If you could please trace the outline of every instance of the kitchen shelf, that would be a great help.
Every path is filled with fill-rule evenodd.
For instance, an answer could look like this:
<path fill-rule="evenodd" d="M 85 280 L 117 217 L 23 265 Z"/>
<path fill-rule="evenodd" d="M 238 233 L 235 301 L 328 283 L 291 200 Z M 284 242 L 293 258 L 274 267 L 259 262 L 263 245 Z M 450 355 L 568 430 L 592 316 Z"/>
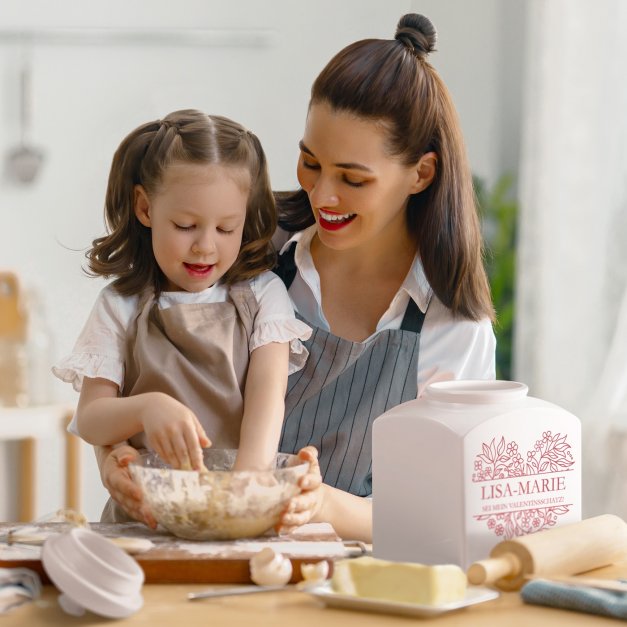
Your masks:
<path fill-rule="evenodd" d="M 0 43 L 5 44 L 54 45 L 146 45 L 196 47 L 251 47 L 256 48 L 273 46 L 278 35 L 275 30 L 266 28 L 250 29 L 225 28 L 221 29 L 175 28 L 132 29 L 116 28 L 44 28 L 38 29 L 26 28 L 0 29 Z"/>

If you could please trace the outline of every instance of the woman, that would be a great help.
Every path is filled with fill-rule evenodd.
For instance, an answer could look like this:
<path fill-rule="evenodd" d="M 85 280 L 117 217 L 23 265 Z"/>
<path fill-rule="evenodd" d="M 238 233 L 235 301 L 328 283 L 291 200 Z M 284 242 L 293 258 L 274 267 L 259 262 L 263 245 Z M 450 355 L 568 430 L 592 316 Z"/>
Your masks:
<path fill-rule="evenodd" d="M 387 409 L 418 396 L 429 382 L 445 379 L 494 378 L 493 308 L 482 260 L 482 246 L 470 170 L 457 117 L 447 89 L 426 58 L 435 46 L 436 32 L 427 17 L 411 14 L 401 18 L 394 40 L 363 40 L 347 46 L 332 59 L 314 82 L 297 171 L 302 189 L 292 194 L 277 194 L 282 228 L 292 236 L 282 247 L 277 273 L 284 279 L 297 314 L 315 329 L 307 345 L 311 355 L 304 369 L 289 378 L 286 411 L 280 450 L 298 453 L 311 462 L 311 471 L 302 481 L 303 493 L 292 500 L 282 519 L 283 531 L 311 520 L 330 521 L 340 536 L 371 541 L 371 488 L 371 422 Z M 139 494 L 123 467 L 136 453 L 124 445 L 111 454 L 101 449 L 99 459 L 104 484 L 126 510 L 150 524 L 154 522 L 142 508 Z"/>

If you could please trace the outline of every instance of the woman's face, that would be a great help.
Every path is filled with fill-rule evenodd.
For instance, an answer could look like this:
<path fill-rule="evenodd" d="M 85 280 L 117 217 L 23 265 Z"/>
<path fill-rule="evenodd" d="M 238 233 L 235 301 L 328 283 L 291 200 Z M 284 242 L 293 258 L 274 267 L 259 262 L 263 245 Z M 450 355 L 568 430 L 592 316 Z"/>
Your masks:
<path fill-rule="evenodd" d="M 417 166 L 405 166 L 385 152 L 385 130 L 376 122 L 334 109 L 325 103 L 314 103 L 310 108 L 302 141 L 297 173 L 300 184 L 307 193 L 316 219 L 318 237 L 323 244 L 334 249 L 341 250 L 406 241 L 408 236 L 405 215 L 409 195 L 421 190 Z"/>

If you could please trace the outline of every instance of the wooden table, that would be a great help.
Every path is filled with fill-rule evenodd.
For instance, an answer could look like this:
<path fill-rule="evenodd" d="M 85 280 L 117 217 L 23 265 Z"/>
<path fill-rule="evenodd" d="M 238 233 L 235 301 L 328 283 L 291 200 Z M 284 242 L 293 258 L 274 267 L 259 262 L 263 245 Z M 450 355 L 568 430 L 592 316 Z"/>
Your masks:
<path fill-rule="evenodd" d="M 187 600 L 187 593 L 206 589 L 204 585 L 166 585 L 150 584 L 143 587 L 144 608 L 127 619 L 115 621 L 115 625 L 179 625 L 183 627 L 257 626 L 284 627 L 375 627 L 383 625 L 433 625 L 437 627 L 527 627 L 534 625 L 541 627 L 598 627 L 602 625 L 620 625 L 615 619 L 523 604 L 518 593 L 502 593 L 498 599 L 435 618 L 422 619 L 327 608 L 316 599 L 302 592 L 291 591 L 193 601 Z M 26 625 L 70 626 L 75 625 L 112 625 L 111 620 L 88 613 L 81 617 L 71 617 L 64 613 L 56 602 L 57 590 L 47 585 L 42 596 L 38 601 L 18 608 L 0 618 L 1 627 L 22 627 Z M 627 564 L 592 571 L 590 575 L 614 578 L 627 576 Z"/>

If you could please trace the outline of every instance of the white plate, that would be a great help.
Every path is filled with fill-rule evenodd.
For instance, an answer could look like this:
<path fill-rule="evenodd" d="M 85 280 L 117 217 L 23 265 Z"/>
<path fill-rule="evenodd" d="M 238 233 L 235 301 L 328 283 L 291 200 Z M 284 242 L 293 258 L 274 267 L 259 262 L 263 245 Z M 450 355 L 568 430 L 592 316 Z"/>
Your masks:
<path fill-rule="evenodd" d="M 437 605 L 426 605 L 380 600 L 336 593 L 332 590 L 330 580 L 318 585 L 306 587 L 305 591 L 320 600 L 329 607 L 333 607 L 365 611 L 390 613 L 410 616 L 429 617 L 460 609 L 479 603 L 495 599 L 499 596 L 499 592 L 483 587 L 471 586 L 467 588 L 465 597 L 460 601 Z"/>

